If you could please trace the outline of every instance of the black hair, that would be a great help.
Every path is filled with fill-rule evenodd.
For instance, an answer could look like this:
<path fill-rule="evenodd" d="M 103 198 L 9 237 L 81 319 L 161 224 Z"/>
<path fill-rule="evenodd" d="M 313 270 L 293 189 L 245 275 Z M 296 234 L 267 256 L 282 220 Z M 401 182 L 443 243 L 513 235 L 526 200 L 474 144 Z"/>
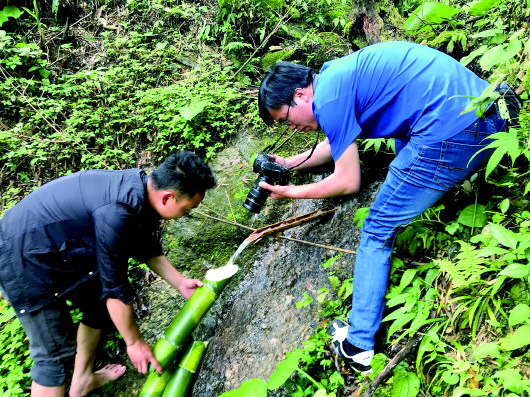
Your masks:
<path fill-rule="evenodd" d="M 262 81 L 260 85 L 258 100 L 259 115 L 266 124 L 270 126 L 274 123 L 274 119 L 270 115 L 269 110 L 276 110 L 285 105 L 294 105 L 293 100 L 294 91 L 298 88 L 305 88 L 312 84 L 313 78 L 311 68 L 301 65 L 288 62 L 277 62 L 269 71 Z"/>
<path fill-rule="evenodd" d="M 208 189 L 212 188 L 217 184 L 211 170 L 198 155 L 189 151 L 178 151 L 166 159 L 150 176 L 155 190 L 170 190 L 192 197 L 199 192 L 203 193 Z"/>

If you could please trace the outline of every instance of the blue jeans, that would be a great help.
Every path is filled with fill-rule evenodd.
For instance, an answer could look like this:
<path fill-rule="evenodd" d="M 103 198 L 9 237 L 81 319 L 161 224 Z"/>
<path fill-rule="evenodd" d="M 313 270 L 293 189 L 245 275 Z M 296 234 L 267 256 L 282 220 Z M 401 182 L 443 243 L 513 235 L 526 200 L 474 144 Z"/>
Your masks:
<path fill-rule="evenodd" d="M 486 118 L 480 119 L 450 139 L 430 145 L 416 144 L 413 136 L 409 141 L 402 140 L 396 141 L 396 157 L 390 165 L 388 174 L 363 224 L 361 239 L 357 253 L 354 271 L 354 283 L 352 301 L 352 310 L 349 317 L 348 341 L 353 345 L 366 350 L 374 349 L 374 336 L 381 324 L 385 303 L 385 297 L 389 274 L 393 240 L 398 231 L 437 202 L 444 193 L 473 174 L 491 155 L 491 151 L 484 151 L 479 154 L 468 164 L 472 156 L 492 141 L 486 138 L 491 134 L 505 129 L 505 121 L 495 113 Z"/>

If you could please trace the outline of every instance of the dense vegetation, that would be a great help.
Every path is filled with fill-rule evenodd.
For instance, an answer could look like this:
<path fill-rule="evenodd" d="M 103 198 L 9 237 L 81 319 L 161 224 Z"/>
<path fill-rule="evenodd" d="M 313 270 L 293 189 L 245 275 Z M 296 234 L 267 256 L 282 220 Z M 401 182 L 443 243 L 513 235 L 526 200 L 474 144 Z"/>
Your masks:
<path fill-rule="evenodd" d="M 89 2 L 28 0 L 8 3 L 0 11 L 0 214 L 30 191 L 53 178 L 82 169 L 148 167 L 176 148 L 189 148 L 210 159 L 235 133 L 250 128 L 267 132 L 256 116 L 256 85 L 266 67 L 278 60 L 294 60 L 317 68 L 323 62 L 379 40 L 403 39 L 422 43 L 449 53 L 494 85 L 503 80 L 516 87 L 524 101 L 522 112 L 507 132 L 497 134 L 488 166 L 458 189 L 464 200 L 442 203 L 419 218 L 400 234 L 396 247 L 384 334 L 385 348 L 375 357 L 373 379 L 400 347 L 410 341 L 412 349 L 374 393 L 383 396 L 521 396 L 530 395 L 530 295 L 530 213 L 528 195 L 530 188 L 530 119 L 528 97 L 530 86 L 530 45 L 529 34 L 530 0 L 446 0 L 438 2 L 417 0 L 352 2 L 344 0 L 227 0 L 186 2 L 179 0 L 102 0 Z M 323 328 L 301 350 L 293 353 L 267 385 L 272 389 L 284 385 L 293 396 L 361 394 L 368 384 L 335 365 L 326 346 L 328 339 Z M 29 360 L 25 338 L 12 310 L 2 300 L 0 313 L 1 393 L 6 396 L 27 396 Z M 323 319 L 347 314 L 351 280 L 339 280 L 332 272 L 333 260 L 326 262 L 333 288 L 299 303 L 301 307 L 313 301 L 321 303 Z M 496 98 L 489 90 L 467 110 L 480 112 L 482 105 Z M 363 142 L 365 150 L 384 150 L 392 145 L 387 142 Z M 253 380 L 240 395 L 268 387 L 264 380 Z"/>

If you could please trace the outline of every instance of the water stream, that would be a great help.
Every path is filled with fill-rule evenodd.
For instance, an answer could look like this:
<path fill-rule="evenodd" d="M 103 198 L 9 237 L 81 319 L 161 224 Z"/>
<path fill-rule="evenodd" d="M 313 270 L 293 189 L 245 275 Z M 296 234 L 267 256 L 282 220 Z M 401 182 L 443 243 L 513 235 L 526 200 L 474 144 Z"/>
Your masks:
<path fill-rule="evenodd" d="M 230 266 L 235 264 L 235 262 L 240 255 L 241 253 L 252 241 L 247 239 L 242 242 L 233 255 L 232 255 L 227 264 L 227 266 Z"/>

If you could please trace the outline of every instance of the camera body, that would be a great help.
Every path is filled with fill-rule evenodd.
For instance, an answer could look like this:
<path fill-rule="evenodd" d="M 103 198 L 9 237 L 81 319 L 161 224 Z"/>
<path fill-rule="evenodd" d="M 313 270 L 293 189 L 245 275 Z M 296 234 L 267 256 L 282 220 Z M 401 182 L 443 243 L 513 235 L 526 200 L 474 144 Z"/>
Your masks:
<path fill-rule="evenodd" d="M 255 182 L 254 186 L 251 188 L 243 205 L 246 209 L 254 213 L 259 213 L 266 200 L 270 193 L 270 191 L 259 186 L 259 182 L 263 181 L 272 185 L 274 184 L 285 185 L 289 183 L 291 176 L 289 169 L 276 163 L 265 153 L 259 153 L 256 158 L 253 165 L 253 171 L 259 175 Z"/>

